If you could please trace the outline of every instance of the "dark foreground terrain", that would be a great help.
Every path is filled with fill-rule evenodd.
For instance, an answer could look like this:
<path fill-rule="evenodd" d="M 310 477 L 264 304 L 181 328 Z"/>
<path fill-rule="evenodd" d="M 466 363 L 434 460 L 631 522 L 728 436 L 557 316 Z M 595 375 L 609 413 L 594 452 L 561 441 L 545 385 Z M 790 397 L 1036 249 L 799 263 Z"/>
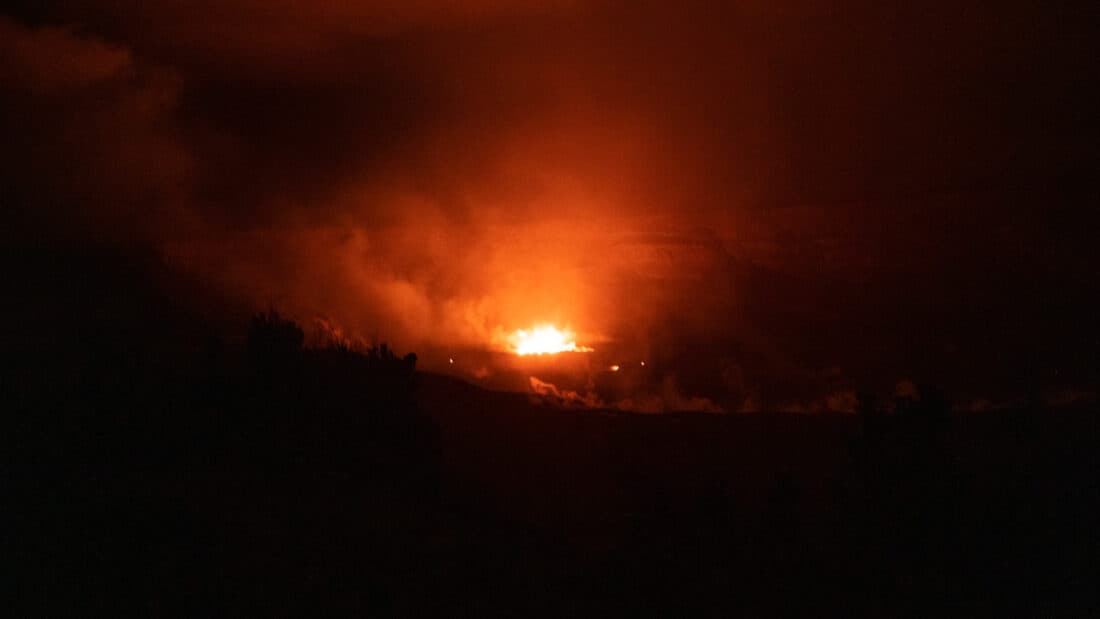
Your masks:
<path fill-rule="evenodd" d="M 1100 612 L 1096 591 L 1098 411 L 1094 405 L 1048 410 L 1039 405 L 985 414 L 952 414 L 940 398 L 862 406 L 862 415 L 639 415 L 542 407 L 522 394 L 488 392 L 447 377 L 415 372 L 415 360 L 385 350 L 306 349 L 295 326 L 272 315 L 256 317 L 245 342 L 224 338 L 156 293 L 131 286 L 127 277 L 84 277 L 80 286 L 56 286 L 58 278 L 14 276 L 5 341 L 17 367 L 4 376 L 4 582 L 11 616 L 617 616 L 934 616 L 938 615 L 1087 616 Z M 57 257 L 58 270 L 77 268 Z"/>
<path fill-rule="evenodd" d="M 1098 609 L 1094 586 L 1097 421 L 1096 410 L 1029 411 L 937 418 L 921 412 L 865 417 L 672 415 L 646 416 L 544 408 L 517 394 L 487 392 L 443 376 L 411 373 L 404 359 L 331 350 L 299 352 L 276 363 L 241 361 L 241 367 L 167 381 L 110 383 L 103 377 L 17 421 L 6 495 L 9 583 L 33 612 L 52 615 L 115 613 L 164 615 L 571 616 L 646 615 L 683 616 L 855 614 L 881 616 L 1002 612 L 1027 615 L 1083 616 Z"/>

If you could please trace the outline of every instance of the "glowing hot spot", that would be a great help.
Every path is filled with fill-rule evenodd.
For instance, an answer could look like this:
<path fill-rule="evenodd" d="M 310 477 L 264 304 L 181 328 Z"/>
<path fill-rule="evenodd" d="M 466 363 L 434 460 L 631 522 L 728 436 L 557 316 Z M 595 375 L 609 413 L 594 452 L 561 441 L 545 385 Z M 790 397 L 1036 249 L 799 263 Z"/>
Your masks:
<path fill-rule="evenodd" d="M 575 341 L 575 335 L 567 329 L 560 330 L 550 325 L 541 325 L 529 330 L 518 330 L 509 338 L 512 351 L 519 355 L 533 355 L 554 354 L 564 352 L 589 352 L 593 349 L 582 346 L 578 346 Z"/>

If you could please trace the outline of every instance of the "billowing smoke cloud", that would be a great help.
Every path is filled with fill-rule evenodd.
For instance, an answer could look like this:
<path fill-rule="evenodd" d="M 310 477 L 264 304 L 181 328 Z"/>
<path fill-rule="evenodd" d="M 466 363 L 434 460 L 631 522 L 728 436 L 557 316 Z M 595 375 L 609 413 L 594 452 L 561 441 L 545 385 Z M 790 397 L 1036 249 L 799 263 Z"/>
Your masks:
<path fill-rule="evenodd" d="M 179 74 L 168 68 L 143 63 L 127 47 L 60 27 L 27 28 L 0 15 L 0 87 L 7 109 L 0 122 L 6 143 L 0 161 L 11 239 L 64 237 L 155 240 L 188 215 L 187 194 L 180 191 L 187 185 L 192 166 L 191 155 L 179 138 L 174 113 L 182 84 Z"/>
<path fill-rule="evenodd" d="M 15 213 L 13 238 L 100 239 L 148 245 L 216 290 L 253 308 L 276 307 L 323 333 L 421 351 L 429 368 L 457 349 L 486 348 L 496 333 L 544 321 L 567 324 L 602 356 L 652 360 L 678 393 L 701 394 L 730 411 L 789 400 L 848 411 L 854 387 L 911 375 L 942 382 L 959 368 L 988 367 L 987 383 L 1007 382 L 1008 367 L 1081 341 L 1088 272 L 1080 207 L 1095 198 L 1096 133 L 1088 128 L 1097 95 L 1078 88 L 1095 76 L 1089 20 L 1069 7 L 1053 11 L 1019 3 L 989 12 L 938 6 L 902 10 L 866 3 L 799 2 L 779 11 L 762 2 L 677 4 L 560 1 L 380 2 L 108 2 L 81 0 L 29 4 L 0 19 L 0 88 L 12 112 L 5 115 L 4 188 Z M 1069 360 L 1057 380 L 1082 381 L 1085 364 Z"/>
<path fill-rule="evenodd" d="M 662 413 L 687 412 L 725 413 L 723 409 L 712 401 L 704 397 L 684 395 L 679 389 L 673 377 L 667 375 L 657 389 L 634 390 L 630 397 L 617 400 L 605 400 L 592 391 L 580 391 L 563 388 L 532 376 L 528 380 L 534 401 L 562 408 L 597 408 L 649 414 Z"/>

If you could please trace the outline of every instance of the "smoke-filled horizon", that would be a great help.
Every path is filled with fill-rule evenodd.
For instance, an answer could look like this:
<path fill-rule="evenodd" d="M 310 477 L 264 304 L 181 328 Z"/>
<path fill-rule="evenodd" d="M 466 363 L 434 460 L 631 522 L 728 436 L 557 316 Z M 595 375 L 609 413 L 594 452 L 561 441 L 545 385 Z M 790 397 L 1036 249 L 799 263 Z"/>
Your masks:
<path fill-rule="evenodd" d="M 5 99 L 3 177 L 13 243 L 115 243 L 152 248 L 175 267 L 246 307 L 277 307 L 307 326 L 322 322 L 351 337 L 427 352 L 425 363 L 443 370 L 455 351 L 497 349 L 503 334 L 544 322 L 566 327 L 607 359 L 652 360 L 689 396 L 705 396 L 736 410 L 785 401 L 843 409 L 862 385 L 911 380 L 945 383 L 977 401 L 1012 397 L 1024 374 L 1034 390 L 1088 389 L 1097 379 L 1085 358 L 1096 345 L 1087 223 L 1096 200 L 1097 134 L 1089 121 L 1096 108 L 1095 10 L 1069 5 L 888 7 L 878 3 L 795 2 L 780 10 L 760 1 L 679 4 L 563 1 L 375 2 L 77 2 L 18 3 L 0 22 L 0 91 Z"/>

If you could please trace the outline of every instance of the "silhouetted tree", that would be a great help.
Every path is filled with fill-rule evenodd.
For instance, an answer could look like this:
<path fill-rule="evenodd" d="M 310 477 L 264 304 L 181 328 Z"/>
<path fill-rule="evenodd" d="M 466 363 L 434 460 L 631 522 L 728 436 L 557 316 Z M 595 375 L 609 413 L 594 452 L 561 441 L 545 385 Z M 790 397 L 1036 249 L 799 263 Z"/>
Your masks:
<path fill-rule="evenodd" d="M 273 309 L 265 313 L 261 312 L 252 318 L 247 335 L 247 346 L 249 354 L 254 361 L 267 362 L 294 355 L 301 352 L 304 340 L 304 332 L 294 321 L 283 318 Z"/>
<path fill-rule="evenodd" d="M 864 419 L 881 416 L 884 412 L 879 404 L 877 397 L 872 392 L 866 391 L 860 391 L 857 396 L 856 412 Z"/>
<path fill-rule="evenodd" d="M 936 447 L 951 414 L 951 405 L 944 393 L 940 390 L 929 385 L 921 385 L 915 397 L 908 396 L 895 398 L 895 412 L 900 418 L 913 448 L 921 455 L 926 455 Z"/>

